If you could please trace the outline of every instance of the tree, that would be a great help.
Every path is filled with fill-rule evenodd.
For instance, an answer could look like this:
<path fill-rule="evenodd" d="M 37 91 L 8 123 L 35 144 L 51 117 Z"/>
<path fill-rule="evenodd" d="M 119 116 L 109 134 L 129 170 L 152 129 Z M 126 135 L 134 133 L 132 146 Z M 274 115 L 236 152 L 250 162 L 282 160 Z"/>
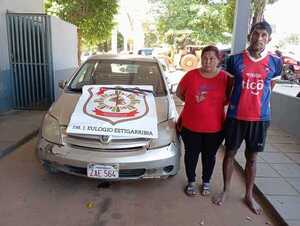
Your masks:
<path fill-rule="evenodd" d="M 110 37 L 112 29 L 115 25 L 114 19 L 114 15 L 118 13 L 118 7 L 117 0 L 46 0 L 45 5 L 45 9 L 47 14 L 54 15 L 77 26 L 78 30 L 78 53 L 80 58 L 81 43 L 89 45 L 98 45 L 106 41 Z"/>
<path fill-rule="evenodd" d="M 251 27 L 254 24 L 263 20 L 263 16 L 265 8 L 267 4 L 272 4 L 279 0 L 253 0 L 251 1 L 252 15 L 252 20 Z"/>
<path fill-rule="evenodd" d="M 225 43 L 229 41 L 231 36 L 227 35 L 232 33 L 236 0 L 218 0 L 220 1 L 212 0 L 149 0 L 153 7 L 153 14 L 158 16 L 158 30 L 164 42 L 167 37 L 166 34 L 170 33 L 170 29 L 174 33 L 179 30 L 188 30 L 192 31 L 191 35 L 188 37 L 193 42 L 199 44 L 203 44 L 221 42 Z M 263 13 L 267 4 L 272 4 L 279 0 L 251 0 L 251 6 L 252 22 L 257 22 L 263 20 Z"/>
<path fill-rule="evenodd" d="M 223 1 L 216 3 L 206 0 L 162 0 L 160 5 L 157 0 L 150 1 L 155 5 L 154 14 L 158 15 L 158 20 L 157 29 L 163 41 L 178 39 L 176 35 L 176 31 L 191 31 L 191 34 L 181 36 L 179 39 L 183 38 L 187 41 L 197 44 L 203 44 L 209 42 L 228 42 L 230 38 L 224 33 L 231 33 L 232 28 L 228 27 L 228 20 L 226 20 L 227 10 L 228 5 Z M 171 33 L 175 35 L 170 40 L 170 36 L 166 35 Z M 173 33 L 169 31 L 174 31 Z"/>
<path fill-rule="evenodd" d="M 145 33 L 145 38 L 144 45 L 147 47 L 155 47 L 155 46 L 157 42 L 157 37 L 155 33 L 153 33 L 147 32 L 149 33 Z"/>

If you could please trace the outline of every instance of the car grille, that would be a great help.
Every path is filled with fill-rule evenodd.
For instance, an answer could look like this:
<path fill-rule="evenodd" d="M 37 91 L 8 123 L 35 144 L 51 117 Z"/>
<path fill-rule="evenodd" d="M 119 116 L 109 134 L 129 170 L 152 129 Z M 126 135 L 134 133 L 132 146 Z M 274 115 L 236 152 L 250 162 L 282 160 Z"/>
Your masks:
<path fill-rule="evenodd" d="M 113 137 L 109 144 L 104 144 L 100 142 L 100 136 L 92 135 L 70 135 L 66 133 L 66 128 L 62 128 L 62 139 L 64 144 L 70 145 L 72 146 L 99 150 L 100 149 L 105 151 L 106 150 L 123 151 L 121 150 L 131 151 L 135 151 L 149 145 L 150 141 L 150 139 L 146 138 L 141 138 L 119 137 Z"/>
<path fill-rule="evenodd" d="M 119 177 L 122 178 L 128 178 L 139 177 L 144 175 L 146 170 L 144 169 L 120 169 L 119 173 Z M 63 166 L 66 167 L 68 171 L 78 174 L 87 176 L 87 169 L 85 168 L 77 167 L 66 165 Z"/>

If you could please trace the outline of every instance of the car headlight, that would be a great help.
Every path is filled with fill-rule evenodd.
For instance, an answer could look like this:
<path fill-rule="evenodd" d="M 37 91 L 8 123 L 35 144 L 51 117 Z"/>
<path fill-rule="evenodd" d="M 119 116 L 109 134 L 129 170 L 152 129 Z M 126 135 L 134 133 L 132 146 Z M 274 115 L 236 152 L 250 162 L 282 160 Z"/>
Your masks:
<path fill-rule="evenodd" d="M 154 139 L 150 142 L 149 149 L 152 149 L 166 146 L 175 141 L 176 137 L 175 123 L 174 119 L 169 119 L 169 120 L 162 122 L 158 124 L 158 138 Z"/>
<path fill-rule="evenodd" d="M 61 134 L 59 125 L 57 120 L 49 114 L 46 114 L 43 122 L 42 131 L 42 137 L 50 142 L 58 144 L 61 144 Z"/>

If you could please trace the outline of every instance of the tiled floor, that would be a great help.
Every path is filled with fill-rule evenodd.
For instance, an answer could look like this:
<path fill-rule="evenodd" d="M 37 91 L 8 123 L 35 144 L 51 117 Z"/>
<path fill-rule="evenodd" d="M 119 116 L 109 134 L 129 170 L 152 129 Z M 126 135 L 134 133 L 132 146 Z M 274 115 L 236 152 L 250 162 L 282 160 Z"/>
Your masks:
<path fill-rule="evenodd" d="M 278 128 L 270 127 L 266 147 L 264 152 L 259 154 L 257 165 L 256 186 L 264 195 L 286 222 L 289 226 L 300 226 L 300 140 L 293 137 Z M 244 147 L 244 143 L 237 154 L 236 160 L 243 169 L 245 164 L 244 151 L 243 153 Z"/>

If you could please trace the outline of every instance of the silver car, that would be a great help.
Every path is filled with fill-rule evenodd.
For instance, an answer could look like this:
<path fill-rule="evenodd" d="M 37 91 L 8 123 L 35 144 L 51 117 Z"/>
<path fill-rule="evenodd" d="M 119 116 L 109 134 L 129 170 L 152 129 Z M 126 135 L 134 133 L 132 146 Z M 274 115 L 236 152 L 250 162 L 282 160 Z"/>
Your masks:
<path fill-rule="evenodd" d="M 92 178 L 114 180 L 151 178 L 165 178 L 169 176 L 176 175 L 179 169 L 179 164 L 181 152 L 181 142 L 178 138 L 175 128 L 175 123 L 177 116 L 175 104 L 168 89 L 162 67 L 158 60 L 154 57 L 118 56 L 102 55 L 92 57 L 86 61 L 72 77 L 68 82 L 61 81 L 59 85 L 63 90 L 61 95 L 58 99 L 51 107 L 45 116 L 40 133 L 37 148 L 38 157 L 46 170 L 52 173 L 60 171 L 81 176 L 92 177 L 88 173 L 90 166 L 103 171 Z M 75 107 L 81 95 L 83 85 L 95 85 L 152 85 L 156 108 L 157 119 L 158 139 L 118 136 L 107 136 L 79 134 L 73 135 L 68 134 L 66 130 Z M 135 67 L 139 69 L 126 74 L 126 69 Z M 114 73 L 114 67 L 118 67 L 125 73 Z"/>

